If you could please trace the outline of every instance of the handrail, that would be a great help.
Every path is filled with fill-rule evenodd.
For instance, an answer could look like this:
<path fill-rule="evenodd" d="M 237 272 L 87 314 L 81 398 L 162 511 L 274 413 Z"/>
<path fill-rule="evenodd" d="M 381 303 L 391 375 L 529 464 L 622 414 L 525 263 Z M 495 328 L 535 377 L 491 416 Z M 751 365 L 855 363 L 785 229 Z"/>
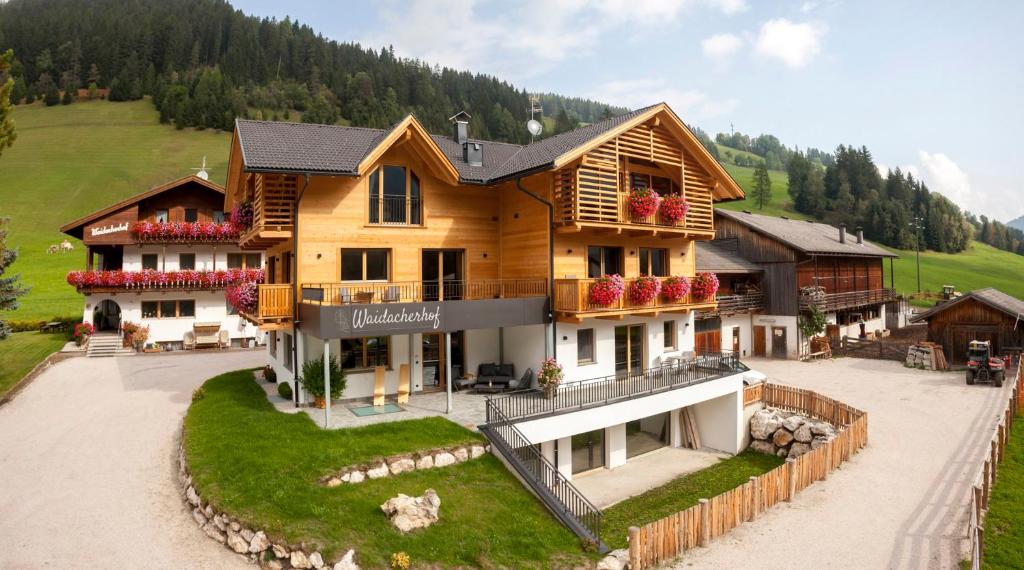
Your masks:
<path fill-rule="evenodd" d="M 522 433 L 488 398 L 486 408 L 487 424 L 480 429 L 492 443 L 492 448 L 499 452 L 558 519 L 582 539 L 593 541 L 600 552 L 607 552 L 608 548 L 600 539 L 601 524 L 603 513 L 580 492 Z"/>
<path fill-rule="evenodd" d="M 538 390 L 524 390 L 488 400 L 489 410 L 491 404 L 504 415 L 518 422 L 543 417 L 573 412 L 694 385 L 736 374 L 748 370 L 733 352 L 703 353 L 693 358 L 636 373 L 614 375 L 565 383 L 559 386 L 554 398 L 546 398 Z"/>
<path fill-rule="evenodd" d="M 799 299 L 800 309 L 805 310 L 815 307 L 822 311 L 850 308 L 870 304 L 887 302 L 896 299 L 896 290 L 888 288 L 860 291 L 852 291 L 836 293 L 826 293 L 815 295 L 802 294 Z"/>
<path fill-rule="evenodd" d="M 753 293 L 726 295 L 722 295 L 716 296 L 717 308 L 714 312 L 721 314 L 727 314 L 739 312 L 764 310 L 765 306 L 765 296 L 763 292 L 754 292 Z"/>
<path fill-rule="evenodd" d="M 592 278 L 563 278 L 555 280 L 554 299 L 554 307 L 556 311 L 574 313 L 597 312 L 667 308 L 680 308 L 699 303 L 714 303 L 715 299 L 697 299 L 693 294 L 688 294 L 680 300 L 669 300 L 660 294 L 647 303 L 637 303 L 630 299 L 629 291 L 631 286 L 642 277 L 631 277 L 624 279 L 626 290 L 620 297 L 608 305 L 602 305 L 591 301 L 590 289 L 598 279 Z M 659 281 L 663 282 L 669 277 L 657 277 Z"/>

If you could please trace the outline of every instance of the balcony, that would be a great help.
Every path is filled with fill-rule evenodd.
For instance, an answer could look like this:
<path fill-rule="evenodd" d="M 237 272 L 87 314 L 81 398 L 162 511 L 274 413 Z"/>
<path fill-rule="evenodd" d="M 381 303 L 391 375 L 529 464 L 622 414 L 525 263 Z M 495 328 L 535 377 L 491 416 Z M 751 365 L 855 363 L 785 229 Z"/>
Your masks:
<path fill-rule="evenodd" d="M 230 222 L 157 222 L 143 221 L 133 223 L 129 229 L 137 243 L 142 244 L 233 244 L 238 242 L 240 229 Z"/>
<path fill-rule="evenodd" d="M 629 290 L 636 278 L 625 279 L 626 289 L 624 294 L 617 300 L 609 305 L 602 305 L 592 302 L 590 295 L 591 287 L 598 279 L 555 279 L 554 310 L 559 321 L 563 322 L 580 323 L 583 318 L 592 317 L 618 320 L 630 315 L 655 317 L 662 313 L 685 312 L 692 310 L 714 310 L 716 304 L 714 300 L 706 300 L 694 299 L 691 294 L 680 300 L 670 301 L 659 294 L 652 302 L 644 304 L 633 303 L 629 298 Z M 665 278 L 658 278 L 663 282 Z"/>
<path fill-rule="evenodd" d="M 263 331 L 291 329 L 293 320 L 293 286 L 289 284 L 264 284 L 258 286 L 257 303 L 255 309 L 250 312 L 241 312 L 240 315 L 246 320 L 257 326 Z"/>
<path fill-rule="evenodd" d="M 729 315 L 762 312 L 765 308 L 765 295 L 761 292 L 753 292 L 753 293 L 729 295 L 720 295 L 716 296 L 717 306 L 717 310 L 709 313 L 724 315 Z"/>
<path fill-rule="evenodd" d="M 801 311 L 810 311 L 812 307 L 816 307 L 819 311 L 826 312 L 855 308 L 885 303 L 896 300 L 897 296 L 895 289 L 882 288 L 873 290 L 826 293 L 821 289 L 808 291 L 802 291 L 799 299 Z"/>
<path fill-rule="evenodd" d="M 230 286 L 246 282 L 260 282 L 265 278 L 261 269 L 234 269 L 211 271 L 184 270 L 167 272 L 148 269 L 138 271 L 107 270 L 103 271 L 70 271 L 65 280 L 82 294 L 103 293 L 134 292 L 138 294 L 147 291 L 180 291 L 221 290 Z"/>
<path fill-rule="evenodd" d="M 245 184 L 251 189 L 252 205 L 252 225 L 243 231 L 239 239 L 239 246 L 243 249 L 265 250 L 275 245 L 291 239 L 294 226 L 294 203 L 298 189 L 298 179 L 294 176 L 255 174 L 249 173 Z"/>
<path fill-rule="evenodd" d="M 504 299 L 516 299 L 547 296 L 547 279 L 502 279 L 432 282 L 394 282 L 304 283 L 302 287 L 302 302 L 307 303 L 326 305 L 431 302 L 465 300 Z"/>

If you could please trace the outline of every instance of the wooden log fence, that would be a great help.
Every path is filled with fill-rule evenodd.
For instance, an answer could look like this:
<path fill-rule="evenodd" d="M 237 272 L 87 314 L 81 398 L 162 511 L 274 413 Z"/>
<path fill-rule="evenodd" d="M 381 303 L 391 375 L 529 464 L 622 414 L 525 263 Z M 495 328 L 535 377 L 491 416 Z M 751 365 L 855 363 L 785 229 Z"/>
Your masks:
<path fill-rule="evenodd" d="M 999 464 L 1004 460 L 1006 447 L 1016 415 L 1024 415 L 1024 400 L 1021 396 L 1024 391 L 1024 366 L 1019 366 L 1016 380 L 1007 401 L 1007 405 L 993 431 L 993 437 L 986 446 L 986 456 L 980 467 L 972 488 L 967 537 L 970 541 L 970 565 L 973 570 L 979 570 L 982 565 L 985 547 L 984 526 L 988 511 L 993 487 L 997 480 Z"/>
<path fill-rule="evenodd" d="M 752 521 L 763 512 L 781 502 L 792 500 L 795 495 L 815 482 L 823 479 L 868 443 L 867 413 L 813 391 L 765 383 L 744 388 L 744 405 L 762 402 L 767 406 L 781 408 L 829 422 L 841 429 L 835 439 L 764 474 L 754 477 L 738 487 L 709 499 L 701 499 L 698 504 L 660 520 L 638 527 L 630 527 L 628 536 L 630 568 L 637 570 L 654 567 L 725 534 L 742 523 Z"/>

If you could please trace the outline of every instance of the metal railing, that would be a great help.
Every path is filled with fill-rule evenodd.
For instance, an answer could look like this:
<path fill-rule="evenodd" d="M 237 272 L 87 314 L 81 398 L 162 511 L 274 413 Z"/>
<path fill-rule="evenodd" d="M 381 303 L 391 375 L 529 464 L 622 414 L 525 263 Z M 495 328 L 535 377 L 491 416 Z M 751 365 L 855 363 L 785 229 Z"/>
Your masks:
<path fill-rule="evenodd" d="M 593 541 L 600 552 L 607 552 L 608 548 L 600 539 L 602 512 L 583 495 L 518 429 L 489 399 L 487 405 L 487 424 L 480 428 L 492 445 L 558 519 L 582 539 Z"/>
<path fill-rule="evenodd" d="M 731 295 L 721 295 L 716 297 L 717 305 L 717 311 L 707 311 L 725 315 L 748 312 L 755 312 L 765 309 L 765 296 L 763 292 L 752 293 Z"/>
<path fill-rule="evenodd" d="M 487 422 L 492 423 L 491 411 L 518 422 L 552 415 L 570 413 L 599 406 L 642 397 L 665 391 L 686 387 L 725 377 L 748 370 L 733 352 L 709 353 L 700 354 L 692 358 L 636 373 L 626 373 L 562 384 L 553 398 L 546 398 L 540 390 L 526 390 L 488 399 L 487 412 Z"/>
<path fill-rule="evenodd" d="M 408 198 L 404 196 L 372 196 L 369 204 L 370 218 L 370 223 L 374 224 L 397 225 L 418 225 L 422 223 L 421 200 L 417 197 Z"/>
<path fill-rule="evenodd" d="M 387 282 L 307 283 L 302 284 L 303 302 L 327 305 L 361 304 L 401 302 L 426 302 L 452 300 L 472 300 L 541 297 L 547 296 L 547 279 L 500 279 Z"/>

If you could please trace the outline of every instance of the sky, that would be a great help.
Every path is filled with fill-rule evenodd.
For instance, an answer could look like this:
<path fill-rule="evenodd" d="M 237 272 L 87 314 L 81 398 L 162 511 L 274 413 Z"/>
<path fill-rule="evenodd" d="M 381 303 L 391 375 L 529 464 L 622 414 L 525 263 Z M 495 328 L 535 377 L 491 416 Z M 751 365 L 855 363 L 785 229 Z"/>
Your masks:
<path fill-rule="evenodd" d="M 786 145 L 831 150 L 840 144 L 867 146 L 881 169 L 901 167 L 970 211 L 1006 222 L 1024 214 L 1024 157 L 1017 146 L 1024 121 L 1024 2 L 884 2 L 844 0 L 803 0 L 776 2 L 739 0 L 385 0 L 372 3 L 256 0 L 234 0 L 232 5 L 250 14 L 281 19 L 286 16 L 310 25 L 327 38 L 374 47 L 393 46 L 398 55 L 451 67 L 494 75 L 528 91 L 587 97 L 632 109 L 665 100 L 685 121 L 713 134 L 733 129 L 749 134 L 772 133 Z"/>

